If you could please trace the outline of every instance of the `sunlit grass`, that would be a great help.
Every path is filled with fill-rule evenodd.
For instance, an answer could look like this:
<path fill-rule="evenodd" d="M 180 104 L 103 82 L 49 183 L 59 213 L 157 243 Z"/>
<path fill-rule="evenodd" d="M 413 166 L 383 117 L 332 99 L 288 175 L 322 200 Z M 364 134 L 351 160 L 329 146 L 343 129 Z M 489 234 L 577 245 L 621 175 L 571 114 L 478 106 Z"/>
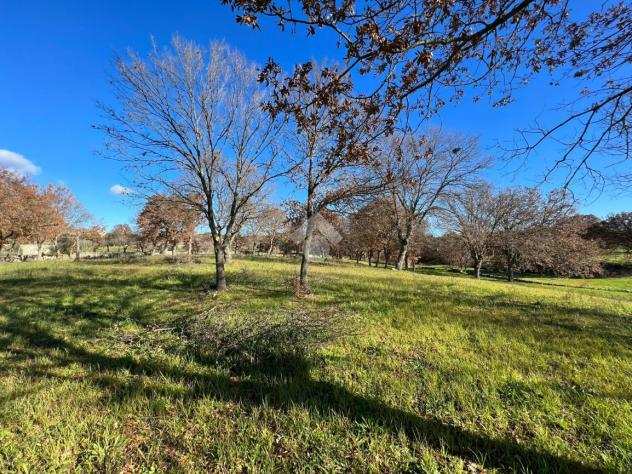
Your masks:
<path fill-rule="evenodd" d="M 171 265 L 164 262 L 110 263 L 41 262 L 0 266 L 0 471 L 206 471 L 453 471 L 482 469 L 577 472 L 590 469 L 628 472 L 632 470 L 632 295 L 626 291 L 632 280 L 543 280 L 548 284 L 475 280 L 466 276 L 404 272 L 353 265 L 314 265 L 311 283 L 315 293 L 304 300 L 293 297 L 291 280 L 297 269 L 293 262 L 254 260 L 235 260 L 229 270 L 230 291 L 216 298 L 206 290 L 214 275 L 211 263 Z M 183 341 L 179 328 L 183 319 L 213 307 L 236 314 L 303 307 L 313 311 L 333 306 L 350 318 L 353 334 L 316 351 L 290 371 L 282 364 L 237 372 L 198 358 Z"/>

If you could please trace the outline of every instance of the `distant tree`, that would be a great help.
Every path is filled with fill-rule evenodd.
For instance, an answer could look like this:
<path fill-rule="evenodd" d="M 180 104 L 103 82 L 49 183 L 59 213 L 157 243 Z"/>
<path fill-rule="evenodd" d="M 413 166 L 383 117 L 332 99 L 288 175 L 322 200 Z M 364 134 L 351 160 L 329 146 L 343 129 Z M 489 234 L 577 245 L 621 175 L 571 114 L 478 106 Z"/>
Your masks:
<path fill-rule="evenodd" d="M 269 207 L 259 216 L 261 234 L 266 240 L 267 251 L 268 255 L 272 255 L 277 241 L 287 228 L 288 222 L 287 216 L 283 210 L 275 207 Z"/>
<path fill-rule="evenodd" d="M 131 227 L 126 224 L 116 224 L 111 231 L 106 234 L 105 239 L 105 243 L 108 247 L 108 252 L 110 246 L 122 247 L 123 253 L 127 253 L 129 247 L 134 244 L 136 237 Z"/>
<path fill-rule="evenodd" d="M 283 210 L 270 205 L 266 205 L 261 209 L 254 213 L 254 217 L 250 220 L 246 226 L 252 249 L 255 253 L 261 245 L 265 248 L 268 255 L 272 255 L 275 244 L 288 227 L 288 217 Z"/>
<path fill-rule="evenodd" d="M 81 256 L 81 239 L 83 234 L 90 226 L 93 218 L 83 205 L 79 202 L 70 189 L 64 186 L 56 186 L 52 192 L 54 193 L 56 202 L 56 207 L 63 217 L 65 224 L 65 232 L 67 237 L 74 240 L 73 246 L 75 253 L 75 259 L 79 260 Z"/>
<path fill-rule="evenodd" d="M 105 228 L 101 225 L 93 225 L 89 227 L 82 230 L 81 235 L 82 240 L 90 243 L 92 247 L 92 252 L 96 252 L 100 247 L 104 245 L 106 236 Z"/>
<path fill-rule="evenodd" d="M 436 239 L 435 246 L 435 250 L 442 264 L 446 264 L 458 269 L 462 272 L 466 270 L 470 260 L 470 255 L 466 248 L 463 244 L 459 235 L 449 232 Z"/>
<path fill-rule="evenodd" d="M 30 238 L 33 232 L 33 222 L 31 215 L 37 209 L 38 191 L 36 187 L 30 183 L 24 178 L 16 175 L 6 170 L 0 169 L 0 252 L 7 244 L 14 243 L 19 239 Z"/>
<path fill-rule="evenodd" d="M 592 226 L 591 231 L 593 235 L 599 238 L 611 248 L 620 248 L 625 249 L 628 253 L 632 252 L 632 212 L 623 212 L 617 214 L 611 215 L 600 223 Z"/>
<path fill-rule="evenodd" d="M 482 265 L 493 257 L 496 241 L 504 215 L 509 209 L 504 205 L 504 199 L 495 194 L 489 184 L 480 183 L 456 194 L 447 201 L 446 211 L 441 214 L 441 221 L 444 227 L 458 236 L 462 244 L 469 254 L 474 266 L 476 278 L 480 278 Z"/>
<path fill-rule="evenodd" d="M 60 234 L 67 230 L 67 225 L 60 200 L 62 198 L 57 187 L 50 186 L 38 192 L 28 211 L 31 230 L 26 237 L 27 241 L 36 242 L 38 253 L 38 257 L 41 256 L 43 243 L 47 242 L 54 241 Z M 22 210 L 27 211 L 27 207 Z"/>
<path fill-rule="evenodd" d="M 258 69 L 239 53 L 222 43 L 212 43 L 208 50 L 176 37 L 169 49 L 154 48 L 145 60 L 133 52 L 128 60 L 118 59 L 116 65 L 118 74 L 112 83 L 121 108 L 102 106 L 107 123 L 98 127 L 107 135 L 106 154 L 126 162 L 138 180 L 137 187 L 151 194 L 159 193 L 172 195 L 202 214 L 208 223 L 213 242 L 216 267 L 216 287 L 219 292 L 226 289 L 225 266 L 232 242 L 250 216 L 251 202 L 261 196 L 269 182 L 287 171 L 281 165 L 276 144 L 284 121 L 269 116 L 262 108 L 267 95 L 258 82 Z"/>
<path fill-rule="evenodd" d="M 602 250 L 596 241 L 584 238 L 589 222 L 581 216 L 572 215 L 567 218 L 562 218 L 550 225 L 539 229 L 537 235 L 527 243 L 523 257 L 523 268 L 531 272 L 566 277 L 591 277 L 602 273 Z"/>
<path fill-rule="evenodd" d="M 391 203 L 392 216 L 398 239 L 398 254 L 396 268 L 400 270 L 404 267 L 411 238 L 416 227 L 444 207 L 451 195 L 467 186 L 488 163 L 478 154 L 477 140 L 434 130 L 422 137 L 411 134 L 395 135 L 385 141 L 379 172 L 388 183 L 387 195 Z"/>
<path fill-rule="evenodd" d="M 192 251 L 192 247 L 195 230 L 201 221 L 199 212 L 181 201 L 178 197 L 159 195 L 150 196 L 137 218 L 137 222 L 141 240 L 146 243 L 150 243 L 152 248 L 157 249 L 161 252 L 169 248 L 173 254 L 178 244 L 184 242 L 188 243 L 189 255 Z"/>
<path fill-rule="evenodd" d="M 349 246 L 361 255 L 366 255 L 369 266 L 373 263 L 377 266 L 380 258 L 380 254 L 384 254 L 385 263 L 392 252 L 393 244 L 396 239 L 396 233 L 392 219 L 393 210 L 389 201 L 385 199 L 376 199 L 365 204 L 357 211 L 351 215 L 349 229 L 346 239 L 350 242 Z"/>
<path fill-rule="evenodd" d="M 513 280 L 516 271 L 529 265 L 529 255 L 535 255 L 545 233 L 567 219 L 574 214 L 574 208 L 568 197 L 568 193 L 557 191 L 551 192 L 544 200 L 538 191 L 532 188 L 518 188 L 505 191 L 500 194 L 498 200 L 498 206 L 502 211 L 496 243 L 498 257 L 503 261 L 507 278 L 509 282 Z"/>

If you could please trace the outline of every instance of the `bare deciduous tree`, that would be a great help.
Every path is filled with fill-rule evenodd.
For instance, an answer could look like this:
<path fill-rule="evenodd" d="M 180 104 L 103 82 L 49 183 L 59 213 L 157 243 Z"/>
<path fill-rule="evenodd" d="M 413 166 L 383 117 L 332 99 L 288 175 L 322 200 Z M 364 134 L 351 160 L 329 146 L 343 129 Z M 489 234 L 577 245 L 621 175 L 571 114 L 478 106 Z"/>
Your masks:
<path fill-rule="evenodd" d="M 394 135 L 386 140 L 383 149 L 379 172 L 389 183 L 387 191 L 391 204 L 393 218 L 398 240 L 398 256 L 396 268 L 401 270 L 404 266 L 411 237 L 415 227 L 443 207 L 451 195 L 467 186 L 489 162 L 480 156 L 476 139 L 441 132 L 436 129 L 426 135 L 418 136 L 409 133 L 402 135 Z"/>
<path fill-rule="evenodd" d="M 119 59 L 116 64 L 118 74 L 112 83 L 121 108 L 103 107 L 108 123 L 99 127 L 108 136 L 107 151 L 109 155 L 127 162 L 137 178 L 141 189 L 172 194 L 205 216 L 213 239 L 216 267 L 216 287 L 219 292 L 226 288 L 225 265 L 231 243 L 243 225 L 251 216 L 251 203 L 264 189 L 268 182 L 287 171 L 279 167 L 278 153 L 274 145 L 283 124 L 280 120 L 270 117 L 260 106 L 267 99 L 257 80 L 257 68 L 240 54 L 222 43 L 214 43 L 206 50 L 190 42 L 175 38 L 170 49 L 159 50 L 155 47 L 146 60 L 132 53 L 127 60 Z"/>
<path fill-rule="evenodd" d="M 480 278 L 482 265 L 493 256 L 496 240 L 505 208 L 502 204 L 502 199 L 494 193 L 491 187 L 485 183 L 480 183 L 454 195 L 447 203 L 447 210 L 441 214 L 441 222 L 446 229 L 458 235 L 462 244 L 467 250 L 474 265 L 476 278 Z"/>
<path fill-rule="evenodd" d="M 522 262 L 526 262 L 525 256 L 532 252 L 541 234 L 565 220 L 574 213 L 574 205 L 570 202 L 568 194 L 562 191 L 552 191 L 544 200 L 537 189 L 529 188 L 518 188 L 504 191 L 498 196 L 499 201 L 498 206 L 503 209 L 501 218 L 499 222 L 499 230 L 497 238 L 497 247 L 499 256 L 503 259 L 508 281 L 513 281 L 515 272 Z"/>
<path fill-rule="evenodd" d="M 271 107 L 271 113 L 283 113 L 292 118 L 295 128 L 288 141 L 287 157 L 292 166 L 290 177 L 299 190 L 305 192 L 305 199 L 300 205 L 299 214 L 304 223 L 299 281 L 304 290 L 308 290 L 308 275 L 310 252 L 314 233 L 320 213 L 332 206 L 375 189 L 375 181 L 364 171 L 372 159 L 369 144 L 377 124 L 365 110 L 356 103 L 344 97 L 342 90 L 348 91 L 349 84 L 341 84 L 338 92 L 322 100 L 308 84 L 319 84 L 327 80 L 332 71 L 328 68 L 321 68 L 309 63 L 300 67 L 300 73 L 292 80 L 300 82 L 305 86 L 297 88 L 287 106 Z"/>
<path fill-rule="evenodd" d="M 83 232 L 88 228 L 94 219 L 83 205 L 66 186 L 57 186 L 54 191 L 56 196 L 56 205 L 59 212 L 63 215 L 66 226 L 66 230 L 69 238 L 73 240 L 73 247 L 75 251 L 75 259 L 79 260 L 81 256 L 81 240 Z"/>

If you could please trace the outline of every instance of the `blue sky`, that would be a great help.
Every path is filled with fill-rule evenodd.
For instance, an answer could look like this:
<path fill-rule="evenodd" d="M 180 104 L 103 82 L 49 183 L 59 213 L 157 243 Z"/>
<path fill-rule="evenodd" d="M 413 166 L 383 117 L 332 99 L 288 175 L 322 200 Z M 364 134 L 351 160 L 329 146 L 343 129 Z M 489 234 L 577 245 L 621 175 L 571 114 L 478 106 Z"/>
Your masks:
<path fill-rule="evenodd" d="M 258 32 L 236 24 L 231 11 L 212 0 L 183 2 L 146 0 L 96 2 L 69 0 L 57 1 L 0 2 L 0 149 L 20 155 L 40 169 L 34 180 L 42 184 L 62 182 L 68 185 L 94 216 L 108 227 L 120 222 L 132 222 L 136 211 L 134 204 L 109 191 L 114 184 L 125 185 L 128 181 L 118 163 L 96 157 L 95 153 L 102 145 L 102 136 L 90 127 L 100 119 L 95 101 L 112 102 L 107 80 L 115 53 L 124 53 L 129 47 L 142 53 L 148 50 L 152 35 L 159 44 L 167 44 L 174 33 L 201 43 L 213 40 L 225 40 L 259 64 L 272 55 L 286 67 L 310 57 L 321 59 L 336 56 L 325 46 L 330 43 L 322 38 L 307 38 L 302 34 L 281 33 L 274 26 Z M 479 135 L 484 148 L 492 152 L 492 144 L 512 139 L 515 128 L 527 126 L 534 117 L 544 113 L 567 95 L 571 98 L 572 87 L 550 89 L 543 78 L 518 93 L 515 103 L 503 109 L 492 109 L 485 101 L 477 104 L 466 102 L 445 109 L 438 120 L 447 129 Z M 487 176 L 499 186 L 539 183 L 545 163 L 557 154 L 555 148 L 548 146 L 539 150 L 537 155 L 517 173 L 511 173 L 515 166 L 496 166 Z M 632 209 L 632 197 L 612 195 L 606 192 L 582 205 L 581 210 L 603 216 L 613 212 Z"/>

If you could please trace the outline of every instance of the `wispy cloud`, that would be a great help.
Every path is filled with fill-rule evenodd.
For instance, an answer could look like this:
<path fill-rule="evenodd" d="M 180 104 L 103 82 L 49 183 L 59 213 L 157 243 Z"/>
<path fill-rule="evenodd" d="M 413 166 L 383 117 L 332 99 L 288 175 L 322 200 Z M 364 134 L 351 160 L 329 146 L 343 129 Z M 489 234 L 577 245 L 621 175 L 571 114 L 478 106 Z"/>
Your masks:
<path fill-rule="evenodd" d="M 132 193 L 132 190 L 120 184 L 114 184 L 114 185 L 110 187 L 110 192 L 115 195 L 121 196 L 122 195 L 128 195 Z"/>
<path fill-rule="evenodd" d="M 0 168 L 6 169 L 20 176 L 35 175 L 41 173 L 41 168 L 37 166 L 22 155 L 8 150 L 0 149 Z"/>

